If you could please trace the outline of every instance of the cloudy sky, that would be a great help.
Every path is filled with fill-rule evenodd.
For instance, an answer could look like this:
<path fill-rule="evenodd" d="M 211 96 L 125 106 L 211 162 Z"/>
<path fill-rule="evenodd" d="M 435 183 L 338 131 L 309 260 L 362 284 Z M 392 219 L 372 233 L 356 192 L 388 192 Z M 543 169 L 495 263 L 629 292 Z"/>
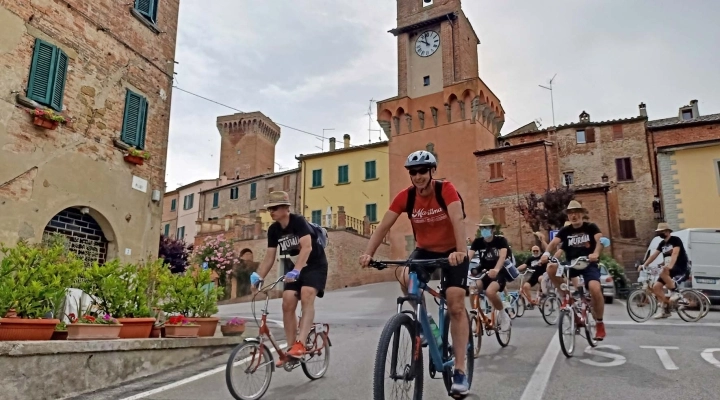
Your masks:
<path fill-rule="evenodd" d="M 503 134 L 538 118 L 544 126 L 553 125 L 549 92 L 538 87 L 557 73 L 554 86 L 556 124 L 573 122 L 584 109 L 596 120 L 638 116 L 637 104 L 645 101 L 651 120 L 677 115 L 678 107 L 699 99 L 700 114 L 720 113 L 720 23 L 720 0 L 697 0 L 682 2 L 671 0 L 516 0 L 510 1 L 464 0 L 463 7 L 482 43 L 479 47 L 480 76 L 500 98 L 507 115 Z M 319 135 L 328 127 L 327 136 L 351 135 L 353 145 L 368 143 L 368 107 L 370 99 L 380 100 L 397 95 L 396 38 L 386 31 L 395 27 L 396 1 L 388 0 L 181 0 L 177 53 L 177 87 L 243 111 L 261 111 L 277 123 Z M 215 125 L 216 116 L 237 112 L 175 89 L 173 97 L 167 172 L 167 191 L 199 179 L 217 178 L 218 172 L 220 138 Z M 276 153 L 276 170 L 296 167 L 295 155 L 320 151 L 321 140 L 283 126 Z M 372 132 L 371 141 L 378 141 L 380 132 Z M 373 117 L 372 129 L 380 129 Z"/>

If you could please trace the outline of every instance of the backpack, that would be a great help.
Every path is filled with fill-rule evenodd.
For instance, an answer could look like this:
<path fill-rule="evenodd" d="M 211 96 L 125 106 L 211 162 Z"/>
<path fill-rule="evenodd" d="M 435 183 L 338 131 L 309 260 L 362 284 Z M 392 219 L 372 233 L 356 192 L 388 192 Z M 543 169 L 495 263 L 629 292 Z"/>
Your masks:
<path fill-rule="evenodd" d="M 324 249 L 327 245 L 329 237 L 326 229 L 319 225 L 312 222 L 305 220 L 309 225 L 311 229 L 317 237 L 317 243 Z"/>
<path fill-rule="evenodd" d="M 415 201 L 416 195 L 416 190 L 415 186 L 411 186 L 408 190 L 408 196 L 406 208 L 406 212 L 409 218 L 411 219 Z M 435 192 L 436 200 L 444 212 L 445 211 L 447 214 L 447 206 L 442 196 L 442 187 L 443 181 L 437 180 L 435 182 Z M 464 208 L 464 202 L 458 191 L 457 191 L 458 196 L 460 199 L 462 210 L 464 220 L 466 218 L 466 214 Z"/>

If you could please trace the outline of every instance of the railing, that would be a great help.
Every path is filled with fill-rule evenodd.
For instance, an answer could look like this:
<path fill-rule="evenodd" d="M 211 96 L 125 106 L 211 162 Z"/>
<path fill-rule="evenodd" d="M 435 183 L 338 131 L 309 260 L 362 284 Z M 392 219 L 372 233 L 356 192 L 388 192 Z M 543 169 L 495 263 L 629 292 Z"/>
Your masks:
<path fill-rule="evenodd" d="M 326 228 L 331 229 L 337 229 L 338 225 L 338 218 L 337 214 L 330 214 L 332 215 L 323 214 L 321 216 L 319 225 Z M 315 222 L 311 218 L 305 217 L 308 222 Z"/>
<path fill-rule="evenodd" d="M 353 231 L 357 233 L 362 234 L 364 233 L 364 224 L 363 220 L 355 218 L 350 216 L 346 216 L 346 230 Z"/>
<path fill-rule="evenodd" d="M 379 225 L 379 223 L 375 223 L 377 224 L 371 224 L 370 227 L 370 236 L 372 236 L 375 232 L 377 229 Z M 388 244 L 389 242 L 388 238 L 389 232 L 383 239 L 382 243 Z"/>

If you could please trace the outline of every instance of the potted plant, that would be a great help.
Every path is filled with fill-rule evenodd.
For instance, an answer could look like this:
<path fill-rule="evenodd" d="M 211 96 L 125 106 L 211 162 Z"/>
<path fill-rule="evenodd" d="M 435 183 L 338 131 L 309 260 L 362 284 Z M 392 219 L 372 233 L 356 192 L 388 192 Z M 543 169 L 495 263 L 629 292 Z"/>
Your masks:
<path fill-rule="evenodd" d="M 67 316 L 70 318 L 71 324 L 67 326 L 68 334 L 68 340 L 103 340 L 118 339 L 122 325 L 118 321 L 109 314 L 105 314 L 102 316 L 94 316 L 87 314 L 82 315 L 80 318 L 76 318 L 75 314 L 72 313 Z M 78 307 L 79 312 L 83 307 Z"/>
<path fill-rule="evenodd" d="M 67 324 L 63 321 L 60 322 L 60 323 L 56 325 L 50 340 L 67 340 L 68 336 Z"/>
<path fill-rule="evenodd" d="M 0 319 L 0 340 L 49 340 L 52 336 L 55 328 L 61 321 L 55 317 L 53 311 L 57 309 L 58 300 L 63 298 L 67 289 L 83 268 L 83 263 L 71 253 L 66 252 L 65 247 L 58 243 L 51 245 L 40 244 L 30 245 L 21 240 L 13 249 L 0 244 L 0 251 L 6 255 L 0 262 L 0 316 L 5 317 Z"/>
<path fill-rule="evenodd" d="M 28 112 L 33 118 L 33 124 L 46 129 L 55 130 L 60 123 L 65 123 L 66 119 L 61 115 L 48 108 L 40 109 L 40 107 Z"/>
<path fill-rule="evenodd" d="M 177 315 L 169 318 L 165 325 L 165 337 L 174 338 L 180 338 L 197 337 L 200 329 L 200 325 L 191 322 L 185 317 L 181 315 Z"/>
<path fill-rule="evenodd" d="M 124 155 L 124 160 L 129 163 L 137 165 L 143 165 L 144 160 L 148 160 L 151 156 L 148 151 L 142 151 L 138 150 L 134 147 L 128 148 L 128 154 Z"/>
<path fill-rule="evenodd" d="M 211 337 L 215 335 L 219 318 L 212 315 L 218 312 L 217 302 L 220 295 L 220 289 L 213 284 L 211 277 L 211 270 L 195 269 L 192 273 L 196 297 L 196 300 L 190 309 L 188 320 L 201 326 L 199 334 L 200 337 Z"/>
<path fill-rule="evenodd" d="M 221 331 L 224 336 L 240 336 L 244 333 L 246 321 L 238 317 L 234 317 L 228 321 L 223 325 L 221 325 Z"/>

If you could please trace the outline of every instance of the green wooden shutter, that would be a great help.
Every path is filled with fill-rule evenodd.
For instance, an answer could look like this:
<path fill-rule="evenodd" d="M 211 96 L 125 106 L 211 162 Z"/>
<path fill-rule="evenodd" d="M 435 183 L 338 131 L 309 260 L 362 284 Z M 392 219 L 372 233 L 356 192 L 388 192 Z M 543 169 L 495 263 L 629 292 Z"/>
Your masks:
<path fill-rule="evenodd" d="M 139 138 L 137 146 L 138 149 L 145 149 L 146 131 L 147 124 L 148 104 L 147 100 L 144 98 L 142 98 L 141 113 L 140 123 Z"/>
<path fill-rule="evenodd" d="M 371 223 L 377 221 L 377 205 L 375 204 L 367 204 L 366 207 L 366 215 Z"/>
<path fill-rule="evenodd" d="M 219 192 L 215 192 L 214 194 L 213 192 L 213 207 L 218 207 L 219 205 Z"/>
<path fill-rule="evenodd" d="M 56 49 L 56 60 L 54 74 L 54 79 L 49 106 L 57 111 L 62 111 L 62 105 L 64 94 L 64 90 L 66 79 L 68 63 L 68 57 L 65 53 L 58 49 Z"/>
<path fill-rule="evenodd" d="M 54 71 L 57 53 L 57 47 L 36 38 L 30 73 L 27 92 L 28 98 L 42 104 L 50 104 L 53 87 L 53 81 L 55 77 Z"/>
<path fill-rule="evenodd" d="M 156 20 L 157 10 L 157 0 L 135 0 L 135 9 L 141 14 L 147 18 L 154 23 Z"/>
<path fill-rule="evenodd" d="M 171 202 L 171 211 L 175 211 L 176 209 L 176 199 L 172 199 Z"/>
<path fill-rule="evenodd" d="M 164 236 L 169 236 L 169 234 L 170 224 L 165 224 L 164 232 Z"/>
<path fill-rule="evenodd" d="M 144 149 L 145 129 L 147 102 L 143 97 L 127 89 L 122 131 L 121 134 L 121 140 L 125 143 L 140 149 Z"/>
<path fill-rule="evenodd" d="M 250 198 L 252 199 L 256 199 L 256 194 L 257 184 L 254 182 L 252 182 L 250 188 Z"/>
<path fill-rule="evenodd" d="M 367 161 L 365 164 L 365 178 L 366 180 L 371 179 L 375 179 L 376 177 L 376 162 L 374 161 Z"/>

